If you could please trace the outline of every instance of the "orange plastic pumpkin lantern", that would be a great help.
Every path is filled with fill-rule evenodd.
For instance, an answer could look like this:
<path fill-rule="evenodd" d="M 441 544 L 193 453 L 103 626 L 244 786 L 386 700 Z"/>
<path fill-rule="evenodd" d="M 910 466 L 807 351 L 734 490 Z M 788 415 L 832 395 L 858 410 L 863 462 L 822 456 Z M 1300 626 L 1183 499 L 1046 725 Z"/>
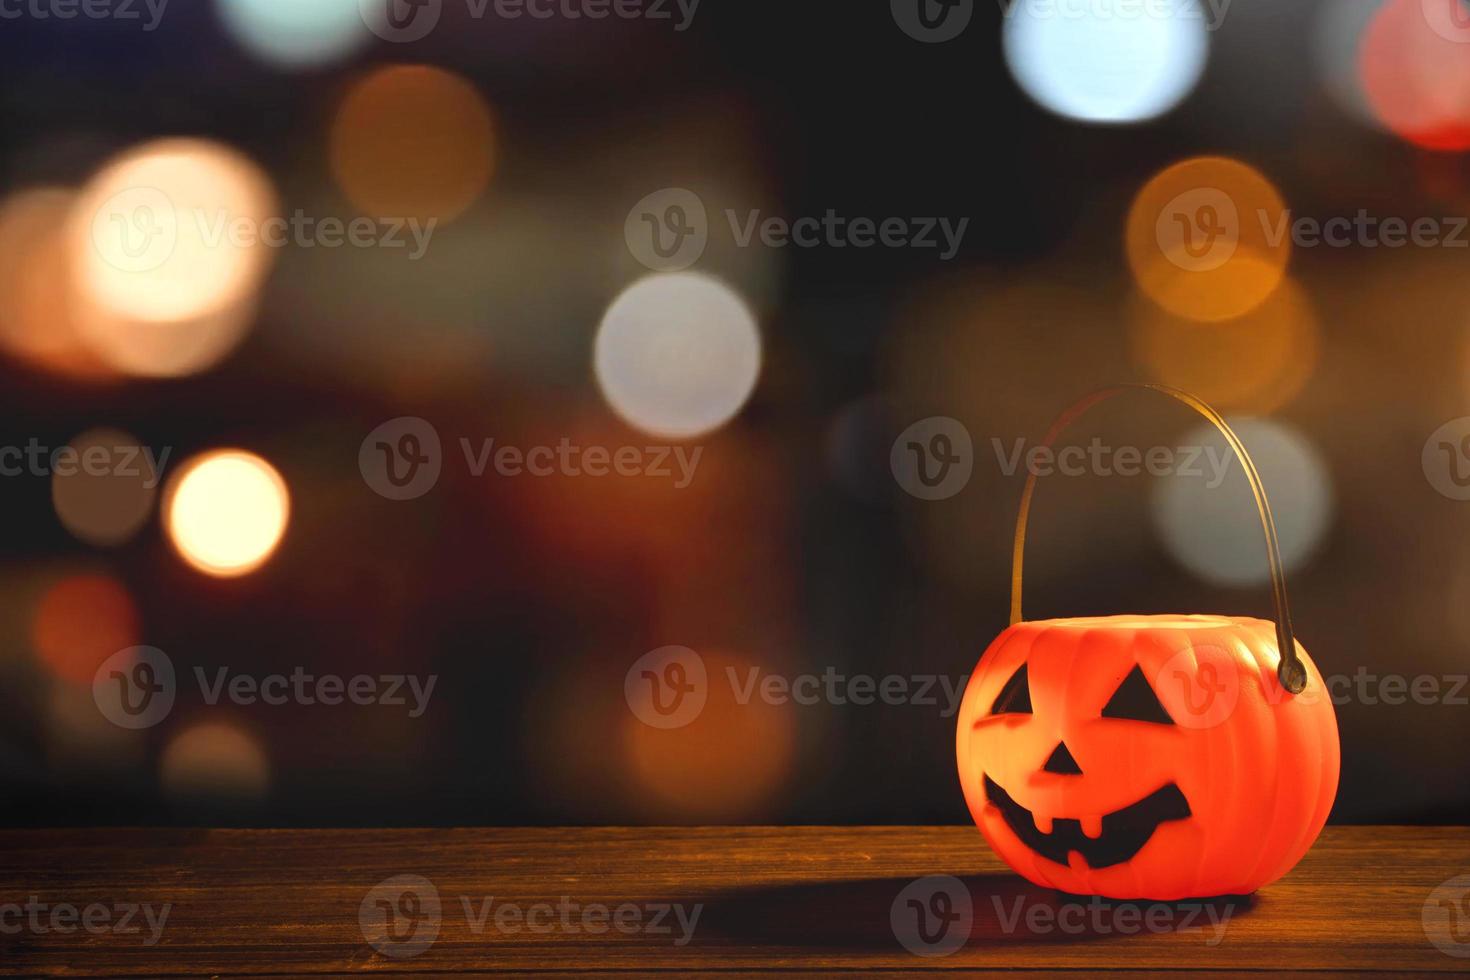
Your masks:
<path fill-rule="evenodd" d="M 960 779 L 972 816 L 992 848 L 1016 873 L 1041 886 L 1113 898 L 1165 900 L 1250 893 L 1290 871 L 1316 840 L 1335 798 L 1341 761 L 1335 714 L 1318 669 L 1293 638 L 1275 529 L 1257 471 L 1237 436 L 1215 410 L 1187 393 L 1156 385 L 1117 385 L 1091 394 L 1061 415 L 1044 440 L 1048 447 L 1072 420 L 1105 399 L 1130 388 L 1159 391 L 1193 407 L 1219 428 L 1241 461 L 1257 502 L 1267 542 L 1277 621 L 1197 615 L 1121 616 L 1024 622 L 1021 615 L 1022 558 L 1035 474 L 1026 481 L 1015 540 L 1011 624 L 986 650 L 968 684 L 958 719 L 957 751 Z"/>

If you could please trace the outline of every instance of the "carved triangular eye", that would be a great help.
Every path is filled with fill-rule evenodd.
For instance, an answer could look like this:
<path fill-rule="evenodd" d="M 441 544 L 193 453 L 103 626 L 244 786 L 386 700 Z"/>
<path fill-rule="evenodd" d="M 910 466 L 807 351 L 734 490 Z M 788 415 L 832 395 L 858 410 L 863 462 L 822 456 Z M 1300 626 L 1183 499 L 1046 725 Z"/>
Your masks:
<path fill-rule="evenodd" d="M 1127 676 L 1102 711 L 1102 717 L 1108 718 L 1134 720 L 1169 725 L 1175 724 L 1144 676 L 1139 666 L 1135 666 Z"/>
<path fill-rule="evenodd" d="M 1032 713 L 1027 667 L 1024 663 L 1006 683 L 992 706 L 991 714 L 1003 714 Z"/>

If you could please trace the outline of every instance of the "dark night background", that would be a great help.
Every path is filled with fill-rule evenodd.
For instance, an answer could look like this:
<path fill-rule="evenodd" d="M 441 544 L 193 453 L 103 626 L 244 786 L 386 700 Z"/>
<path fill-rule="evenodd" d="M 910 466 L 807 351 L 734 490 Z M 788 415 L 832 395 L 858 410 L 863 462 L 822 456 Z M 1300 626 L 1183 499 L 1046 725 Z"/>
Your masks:
<path fill-rule="evenodd" d="M 0 446 L 61 445 L 101 425 L 172 450 L 170 470 L 200 451 L 239 446 L 270 460 L 291 490 L 290 527 L 266 565 L 237 579 L 201 575 L 171 548 L 158 507 L 128 540 L 105 548 L 79 539 L 59 521 L 46 476 L 0 477 L 4 558 L 0 574 L 0 762 L 7 824 L 413 825 L 657 823 L 962 823 L 968 820 L 954 770 L 954 719 L 932 705 L 737 705 L 719 683 L 697 722 L 667 733 L 640 725 L 622 696 L 625 673 L 646 652 L 671 644 L 697 650 L 711 670 L 963 677 L 1007 621 L 1011 535 L 1023 479 L 997 467 L 991 441 L 1037 440 L 1064 405 L 1100 383 L 1153 379 L 1189 387 L 1251 369 L 1222 357 L 1175 376 L 1139 350 L 1140 297 L 1122 244 L 1131 201 L 1154 174 L 1190 156 L 1225 155 L 1255 167 L 1300 215 L 1467 215 L 1470 173 L 1464 154 L 1427 151 L 1368 123 L 1337 95 L 1321 40 L 1325 3 L 1237 0 L 1214 34 L 1203 79 L 1172 113 L 1133 126 L 1091 126 L 1048 113 L 1018 88 L 1002 56 L 1000 8 L 984 1 L 958 40 L 922 45 L 898 30 L 887 5 L 703 0 L 688 31 L 640 21 L 455 22 L 410 46 L 375 42 L 324 65 L 288 70 L 258 60 L 223 29 L 214 2 L 173 0 L 157 32 L 112 23 L 0 21 L 0 202 L 35 186 L 80 187 L 116 153 L 161 136 L 200 136 L 243 152 L 271 177 L 281 208 L 349 219 L 359 213 L 333 180 L 327 134 L 348 87 L 380 65 L 424 62 L 467 78 L 492 111 L 495 165 L 487 187 L 411 264 L 400 254 L 287 247 L 274 256 L 246 336 L 228 356 L 183 378 L 79 378 L 12 355 L 0 367 Z M 1221 410 L 1293 433 L 1257 460 L 1288 540 L 1302 510 L 1319 523 L 1288 572 L 1297 635 L 1324 673 L 1457 677 L 1470 671 L 1470 504 L 1436 493 L 1420 462 L 1429 434 L 1470 410 L 1470 253 L 1451 248 L 1294 249 L 1288 273 L 1313 310 L 1312 344 L 1291 348 L 1292 388 L 1222 397 Z M 606 306 L 647 272 L 623 243 L 624 218 L 643 196 L 670 186 L 694 190 L 710 210 L 710 246 L 694 268 L 736 288 L 758 319 L 764 359 L 752 398 L 726 426 L 686 442 L 704 448 L 696 480 L 685 490 L 652 478 L 474 477 L 463 464 L 458 438 L 521 445 L 666 445 L 610 412 L 592 371 L 593 339 Z M 1195 611 L 1272 616 L 1265 580 L 1225 582 L 1195 573 L 1159 533 L 1157 480 L 1086 477 L 1042 482 L 1029 555 L 1029 616 Z M 67 674 L 36 640 L 48 594 L 77 579 L 92 585 L 51 599 L 76 657 L 90 665 L 134 643 L 166 650 L 178 670 L 438 675 L 423 717 L 384 706 L 209 707 L 187 683 L 164 723 L 131 733 L 98 718 L 86 669 Z M 1470 811 L 1464 756 L 1470 706 L 1368 703 L 1355 697 L 1338 706 L 1344 764 L 1334 823 L 1463 823 Z M 970 218 L 960 253 L 947 262 L 927 249 L 733 246 L 724 209 L 776 215 Z M 426 496 L 393 502 L 371 491 L 358 468 L 359 445 L 373 428 L 402 415 L 428 419 L 444 442 L 444 475 Z M 897 433 L 931 415 L 957 418 L 975 439 L 974 475 L 961 494 L 932 503 L 904 493 L 888 468 Z M 1072 436 L 1146 447 L 1184 442 L 1196 424 L 1177 406 L 1139 396 L 1097 411 Z M 1260 550 L 1238 471 L 1220 490 L 1221 544 Z M 0 290 L 19 288 L 24 245 L 0 233 Z M 1303 444 L 1321 495 L 1294 491 Z M 179 747 L 202 724 L 214 739 Z"/>

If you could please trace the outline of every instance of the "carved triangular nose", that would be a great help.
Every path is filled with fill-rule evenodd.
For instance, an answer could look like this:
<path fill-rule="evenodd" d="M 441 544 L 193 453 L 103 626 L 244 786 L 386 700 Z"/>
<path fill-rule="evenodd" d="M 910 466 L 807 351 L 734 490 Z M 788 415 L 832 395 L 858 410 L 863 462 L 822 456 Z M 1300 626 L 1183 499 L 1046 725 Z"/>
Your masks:
<path fill-rule="evenodd" d="M 1082 771 L 1063 741 L 1056 748 L 1043 767 L 1043 771 L 1057 774 L 1080 775 Z"/>

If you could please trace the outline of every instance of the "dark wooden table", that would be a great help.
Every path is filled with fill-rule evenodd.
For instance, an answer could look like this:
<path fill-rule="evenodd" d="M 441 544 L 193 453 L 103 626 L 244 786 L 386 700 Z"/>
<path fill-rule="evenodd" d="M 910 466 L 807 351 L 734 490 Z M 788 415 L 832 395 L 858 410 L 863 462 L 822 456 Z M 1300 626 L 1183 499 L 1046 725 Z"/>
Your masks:
<path fill-rule="evenodd" d="M 1422 972 L 1470 970 L 1470 878 L 1444 884 L 1470 872 L 1470 828 L 1330 828 L 1294 873 L 1248 900 L 1189 903 L 1104 903 L 1036 889 L 1004 870 L 972 827 L 941 828 L 813 828 L 346 830 L 37 830 L 0 833 L 0 971 L 25 974 L 292 975 L 346 972 L 580 972 L 720 969 L 726 971 L 999 969 Z"/>

